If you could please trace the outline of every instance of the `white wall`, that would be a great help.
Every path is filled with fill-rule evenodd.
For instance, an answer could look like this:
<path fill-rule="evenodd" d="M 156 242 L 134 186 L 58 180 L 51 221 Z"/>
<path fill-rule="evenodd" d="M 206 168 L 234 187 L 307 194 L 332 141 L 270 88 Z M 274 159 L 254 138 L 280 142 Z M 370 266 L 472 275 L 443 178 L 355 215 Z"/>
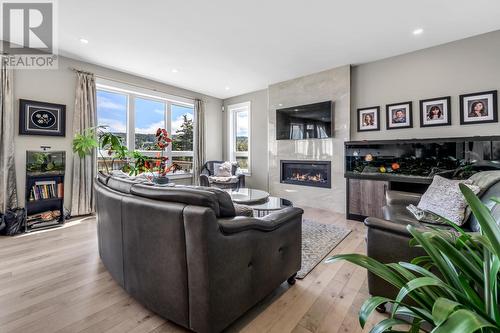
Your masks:
<path fill-rule="evenodd" d="M 250 135 L 251 139 L 250 153 L 251 159 L 251 175 L 246 177 L 246 186 L 267 191 L 268 189 L 268 148 L 267 150 L 268 140 L 267 130 L 268 122 L 268 90 L 266 89 L 234 97 L 224 100 L 225 111 L 223 120 L 224 122 L 224 158 L 228 160 L 229 152 L 229 142 L 227 125 L 229 120 L 229 114 L 226 109 L 229 105 L 251 101 L 251 106 Z"/>
<path fill-rule="evenodd" d="M 467 125 L 461 127 L 459 112 L 459 95 L 461 94 L 500 89 L 500 30 L 490 33 L 386 59 L 352 67 L 351 140 L 397 139 L 408 138 L 430 138 L 485 135 L 500 135 L 500 123 Z M 419 100 L 451 95 L 452 119 L 452 125 L 435 127 L 420 128 Z M 413 128 L 409 129 L 386 130 L 385 104 L 404 102 L 409 100 L 413 101 Z M 357 133 L 357 108 L 381 106 L 381 131 Z"/>
<path fill-rule="evenodd" d="M 67 58 L 60 57 L 58 70 L 16 70 L 14 74 L 14 90 L 16 121 L 16 133 L 19 133 L 18 126 L 19 118 L 19 99 L 27 99 L 62 104 L 66 104 L 66 137 L 30 136 L 24 136 L 16 135 L 15 139 L 18 194 L 21 206 L 24 205 L 25 193 L 25 166 L 27 150 L 40 150 L 41 145 L 51 146 L 53 150 L 66 150 L 65 206 L 70 209 L 71 197 L 72 151 L 71 144 L 73 135 L 72 131 L 76 84 L 76 75 L 69 67 L 73 67 L 94 73 L 98 76 L 109 78 L 164 92 L 169 94 L 201 99 L 205 101 L 206 127 L 206 153 L 207 159 L 222 159 L 222 100 L 183 89 L 98 66 Z"/>

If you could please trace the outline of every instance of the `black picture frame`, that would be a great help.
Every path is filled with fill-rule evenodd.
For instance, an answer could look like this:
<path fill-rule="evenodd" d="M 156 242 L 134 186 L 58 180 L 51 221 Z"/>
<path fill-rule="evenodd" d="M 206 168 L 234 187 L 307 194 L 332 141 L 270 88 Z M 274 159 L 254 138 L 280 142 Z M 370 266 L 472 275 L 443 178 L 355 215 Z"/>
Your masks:
<path fill-rule="evenodd" d="M 361 108 L 357 109 L 357 131 L 360 132 L 379 131 L 380 129 L 380 106 L 375 106 L 373 107 L 369 107 Z M 364 112 L 368 111 L 372 111 L 376 113 L 376 127 L 374 128 L 363 129 L 361 125 L 361 114 Z"/>
<path fill-rule="evenodd" d="M 463 94 L 459 96 L 460 104 L 460 125 L 478 124 L 489 123 L 494 123 L 498 122 L 498 107 L 497 90 L 488 91 L 473 93 Z M 469 106 L 464 104 L 467 103 L 472 102 L 472 106 L 476 102 L 482 102 L 484 105 L 484 100 L 488 101 L 487 113 L 491 110 L 492 114 L 490 115 L 492 116 L 478 117 L 482 119 L 476 120 L 471 120 L 473 117 L 470 116 L 469 110 Z M 474 97 L 478 98 L 474 103 Z"/>
<path fill-rule="evenodd" d="M 420 127 L 430 127 L 443 126 L 447 126 L 451 125 L 452 112 L 451 111 L 451 96 L 443 96 L 445 97 L 440 97 L 421 100 L 419 101 L 420 111 Z M 438 104 L 438 102 L 444 102 L 440 104 L 446 105 L 446 117 L 444 122 L 434 123 L 425 123 L 424 119 L 426 119 L 427 115 L 427 111 L 425 108 L 425 103 L 431 103 L 433 102 L 437 102 L 434 104 Z"/>
<path fill-rule="evenodd" d="M 386 105 L 386 129 L 389 130 L 412 128 L 413 126 L 413 122 L 412 101 L 408 101 L 406 102 L 394 103 Z M 399 126 L 401 125 L 393 126 L 391 128 L 392 119 L 391 114 L 390 116 L 392 106 L 393 107 L 397 107 L 398 106 L 405 106 L 405 109 L 406 108 L 408 115 L 404 118 L 409 120 L 404 123 L 408 125 Z"/>
<path fill-rule="evenodd" d="M 19 99 L 19 135 L 26 135 L 55 136 L 65 137 L 66 131 L 66 105 L 51 103 L 23 99 Z"/>

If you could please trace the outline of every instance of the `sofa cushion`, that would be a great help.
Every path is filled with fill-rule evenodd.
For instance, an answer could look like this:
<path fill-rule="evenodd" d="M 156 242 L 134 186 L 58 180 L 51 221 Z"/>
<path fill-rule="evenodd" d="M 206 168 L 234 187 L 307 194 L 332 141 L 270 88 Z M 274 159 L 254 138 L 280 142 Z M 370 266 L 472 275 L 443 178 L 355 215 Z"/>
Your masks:
<path fill-rule="evenodd" d="M 253 210 L 252 208 L 245 205 L 238 204 L 234 204 L 235 214 L 237 216 L 242 216 L 253 217 Z"/>
<path fill-rule="evenodd" d="M 500 181 L 494 185 L 490 187 L 483 193 L 481 197 L 481 201 L 491 210 L 493 216 L 498 223 L 500 223 L 500 206 L 490 199 L 493 198 L 500 198 Z M 468 225 L 471 231 L 479 232 L 481 228 L 475 216 L 471 214 Z"/>
<path fill-rule="evenodd" d="M 478 186 L 472 185 L 470 181 L 451 180 L 439 176 L 435 176 L 432 183 L 422 197 L 417 207 L 423 210 L 428 211 L 443 217 L 460 226 L 466 222 L 465 210 L 467 206 L 467 203 L 459 188 L 460 183 L 466 184 L 473 192 L 478 193 L 480 189 Z"/>
<path fill-rule="evenodd" d="M 134 180 L 112 176 L 110 177 L 109 177 L 107 182 L 107 186 L 116 191 L 124 193 L 129 194 L 131 193 L 131 189 L 133 185 L 137 184 L 138 183 Z"/>
<path fill-rule="evenodd" d="M 221 164 L 219 163 L 214 163 L 214 176 L 217 177 L 231 177 L 232 175 L 232 170 L 233 166 L 231 162 L 227 162 L 227 161 Z"/>

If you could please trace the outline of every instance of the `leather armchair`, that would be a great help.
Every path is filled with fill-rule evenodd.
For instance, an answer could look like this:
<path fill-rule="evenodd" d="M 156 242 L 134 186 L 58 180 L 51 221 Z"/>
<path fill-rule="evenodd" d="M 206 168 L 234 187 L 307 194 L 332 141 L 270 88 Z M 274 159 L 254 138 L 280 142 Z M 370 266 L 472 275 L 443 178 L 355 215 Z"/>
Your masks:
<path fill-rule="evenodd" d="M 408 224 L 421 228 L 425 228 L 429 224 L 418 222 L 406 208 L 410 204 L 417 205 L 422 195 L 413 193 L 398 191 L 387 191 L 386 196 L 387 205 L 383 207 L 384 219 L 370 217 L 366 218 L 364 222 L 367 227 L 367 255 L 383 263 L 390 263 L 403 261 L 408 263 L 414 258 L 426 254 L 421 248 L 410 247 L 409 242 L 412 237 L 406 228 Z M 375 275 L 369 272 L 368 275 L 368 285 L 370 294 L 374 296 L 380 296 L 394 298 L 397 294 L 397 290 L 389 284 Z M 489 198 L 500 196 L 500 182 L 497 182 L 484 192 L 479 195 L 482 202 L 492 207 L 492 203 Z M 468 220 L 462 227 L 465 231 L 472 232 L 477 232 L 479 229 L 477 221 L 472 213 Z M 496 205 L 493 213 L 496 219 L 500 219 L 500 209 Z M 452 228 L 445 225 L 438 225 L 432 224 L 434 228 L 438 227 L 447 229 Z"/>
<path fill-rule="evenodd" d="M 162 317 L 196 332 L 220 332 L 284 282 L 294 283 L 294 276 L 301 266 L 302 209 L 290 207 L 261 218 L 237 216 L 229 194 L 219 189 L 186 186 L 170 187 L 157 187 L 112 177 L 108 178 L 101 176 L 95 181 L 99 253 L 104 265 L 112 276 L 131 296 Z"/>
<path fill-rule="evenodd" d="M 218 161 L 214 160 L 212 161 L 207 161 L 204 165 L 201 172 L 200 177 L 200 186 L 210 187 L 211 185 L 209 180 L 209 176 L 213 176 L 215 168 L 214 169 L 214 164 L 221 164 L 225 161 Z M 233 184 L 221 183 L 212 184 L 217 187 L 226 187 L 228 186 L 236 188 L 241 188 L 245 187 L 245 174 L 236 174 L 238 168 L 238 164 L 233 164 L 232 171 L 231 173 L 238 178 L 238 182 Z"/>

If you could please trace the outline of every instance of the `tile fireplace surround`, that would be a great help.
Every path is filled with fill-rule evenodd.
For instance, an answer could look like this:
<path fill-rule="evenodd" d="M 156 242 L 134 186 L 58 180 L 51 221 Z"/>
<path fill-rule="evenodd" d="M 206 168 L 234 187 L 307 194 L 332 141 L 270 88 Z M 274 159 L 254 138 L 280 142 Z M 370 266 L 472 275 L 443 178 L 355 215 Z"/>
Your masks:
<path fill-rule="evenodd" d="M 349 65 L 287 81 L 270 85 L 268 89 L 269 117 L 268 131 L 269 165 L 268 184 L 271 195 L 288 199 L 297 207 L 311 207 L 320 208 L 339 213 L 345 213 L 346 203 L 346 182 L 344 178 L 344 142 L 349 140 L 350 86 L 350 70 Z M 324 139 L 290 140 L 276 140 L 276 109 L 321 102 L 332 101 L 334 116 L 332 138 Z M 330 186 L 320 187 L 303 186 L 294 182 L 282 182 L 282 161 L 317 162 L 325 162 L 329 164 L 331 169 Z"/>

